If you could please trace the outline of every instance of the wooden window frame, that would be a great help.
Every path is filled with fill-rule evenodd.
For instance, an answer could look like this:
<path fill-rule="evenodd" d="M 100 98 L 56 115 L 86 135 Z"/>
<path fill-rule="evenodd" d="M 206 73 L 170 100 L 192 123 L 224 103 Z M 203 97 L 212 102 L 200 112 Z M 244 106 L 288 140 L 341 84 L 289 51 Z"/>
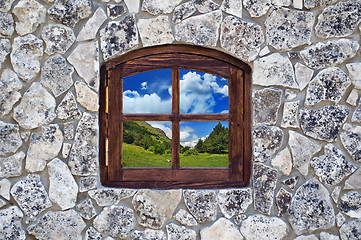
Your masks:
<path fill-rule="evenodd" d="M 182 45 L 164 45 L 136 50 L 123 55 L 104 64 L 101 68 L 99 123 L 100 130 L 99 149 L 101 181 L 102 185 L 110 187 L 166 189 L 175 188 L 234 188 L 248 186 L 250 179 L 252 154 L 251 131 L 251 69 L 247 64 L 229 55 L 219 51 L 196 46 Z M 172 121 L 172 167 L 146 168 L 122 168 L 122 121 Z M 210 168 L 180 167 L 179 159 L 180 149 L 180 121 L 229 121 L 229 167 L 221 168 Z M 172 114 L 122 114 L 122 78 L 144 72 L 164 68 L 172 68 Z M 179 103 L 179 69 L 196 70 L 216 75 L 228 79 L 229 85 L 229 113 L 223 114 L 180 114 Z"/>

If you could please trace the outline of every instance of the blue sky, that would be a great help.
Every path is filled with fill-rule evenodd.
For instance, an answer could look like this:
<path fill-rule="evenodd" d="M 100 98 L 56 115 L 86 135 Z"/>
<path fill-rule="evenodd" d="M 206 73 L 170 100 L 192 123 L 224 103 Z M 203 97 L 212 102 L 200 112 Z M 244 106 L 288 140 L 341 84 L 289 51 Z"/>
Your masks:
<path fill-rule="evenodd" d="M 124 113 L 171 113 L 172 109 L 171 89 L 172 81 L 172 69 L 161 69 L 142 73 L 132 76 L 127 77 L 123 79 L 123 107 Z M 224 113 L 228 112 L 228 80 L 211 74 L 196 71 L 180 69 L 180 113 Z M 181 122 L 181 145 L 193 147 L 199 138 L 204 138 L 211 132 L 213 128 L 218 122 Z M 153 126 L 162 129 L 171 139 L 171 122 L 148 122 Z M 228 122 L 222 122 L 222 124 L 228 127 Z"/>

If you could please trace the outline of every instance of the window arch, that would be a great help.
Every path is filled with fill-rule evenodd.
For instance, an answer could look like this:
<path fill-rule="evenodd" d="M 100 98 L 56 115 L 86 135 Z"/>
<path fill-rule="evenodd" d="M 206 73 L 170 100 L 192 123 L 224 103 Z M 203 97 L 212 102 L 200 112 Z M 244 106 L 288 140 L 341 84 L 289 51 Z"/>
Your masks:
<path fill-rule="evenodd" d="M 101 69 L 99 122 L 100 126 L 99 153 L 100 160 L 101 182 L 104 186 L 115 187 L 144 188 L 155 188 L 159 189 L 174 188 L 211 188 L 242 187 L 249 184 L 252 154 L 251 135 L 251 81 L 250 76 L 251 70 L 249 66 L 238 59 L 216 50 L 196 46 L 182 45 L 165 45 L 136 50 L 123 55 L 104 64 Z M 171 167 L 149 168 L 133 168 L 123 167 L 122 147 L 123 131 L 123 125 L 124 121 L 168 121 L 172 123 L 172 154 Z M 180 146 L 180 125 L 181 121 L 229 121 L 229 166 L 220 168 L 181 167 L 179 162 Z M 129 113 L 123 113 L 123 78 L 152 70 L 170 68 L 172 72 L 172 113 L 155 113 L 151 114 Z M 229 87 L 229 113 L 198 114 L 180 113 L 179 95 L 180 69 L 194 70 L 216 75 L 228 79 Z"/>

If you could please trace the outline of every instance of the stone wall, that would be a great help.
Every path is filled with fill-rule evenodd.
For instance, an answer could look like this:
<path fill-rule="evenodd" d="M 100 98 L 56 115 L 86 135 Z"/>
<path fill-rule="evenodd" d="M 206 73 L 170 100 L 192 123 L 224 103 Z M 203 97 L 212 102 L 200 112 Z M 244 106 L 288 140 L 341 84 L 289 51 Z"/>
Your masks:
<path fill-rule="evenodd" d="M 0 92 L 0 239 L 200 239 L 204 240 L 215 239 L 361 239 L 361 105 L 360 101 L 361 81 L 360 39 L 361 1 L 313 0 L 232 0 L 0 0 Z M 250 187 L 241 189 L 207 190 L 202 191 L 186 190 L 157 191 L 129 189 L 110 189 L 100 186 L 98 172 L 98 102 L 99 66 L 104 62 L 134 49 L 170 43 L 181 43 L 205 46 L 226 52 L 248 63 L 253 68 L 253 133 L 254 153 L 253 174 Z"/>

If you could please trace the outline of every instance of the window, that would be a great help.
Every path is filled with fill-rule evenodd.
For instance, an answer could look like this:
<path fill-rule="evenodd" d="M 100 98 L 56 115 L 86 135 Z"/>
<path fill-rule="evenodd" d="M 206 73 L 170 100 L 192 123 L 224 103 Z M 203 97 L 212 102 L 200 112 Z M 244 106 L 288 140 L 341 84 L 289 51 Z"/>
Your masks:
<path fill-rule="evenodd" d="M 241 61 L 222 52 L 201 47 L 182 45 L 165 45 L 140 49 L 128 53 L 108 62 L 102 66 L 101 71 L 99 125 L 100 123 L 100 159 L 101 181 L 104 186 L 132 188 L 154 188 L 158 189 L 177 188 L 215 188 L 242 187 L 249 184 L 252 154 L 251 135 L 251 102 L 250 91 L 251 87 L 250 72 L 250 67 Z M 187 164 L 183 165 L 180 159 L 181 146 L 180 141 L 180 129 L 182 124 L 188 122 L 208 123 L 209 121 L 228 123 L 229 148 L 228 153 L 228 166 L 220 167 L 187 167 Z M 128 137 L 124 138 L 123 133 L 127 135 L 127 129 L 136 123 L 146 124 L 153 121 L 166 122 L 171 129 L 171 159 L 168 160 L 170 166 L 162 167 L 135 167 L 130 163 L 123 159 L 123 145 L 128 144 L 123 141 L 132 141 Z M 196 71 L 214 75 L 228 80 L 228 111 L 217 113 L 189 113 L 181 109 L 182 103 L 187 98 L 180 94 L 180 78 L 182 71 Z M 126 103 L 125 98 L 130 90 L 124 91 L 125 80 L 137 75 L 145 74 L 150 71 L 162 74 L 168 74 L 171 87 L 169 91 L 169 109 L 148 113 L 131 112 L 132 106 L 122 106 Z"/>

